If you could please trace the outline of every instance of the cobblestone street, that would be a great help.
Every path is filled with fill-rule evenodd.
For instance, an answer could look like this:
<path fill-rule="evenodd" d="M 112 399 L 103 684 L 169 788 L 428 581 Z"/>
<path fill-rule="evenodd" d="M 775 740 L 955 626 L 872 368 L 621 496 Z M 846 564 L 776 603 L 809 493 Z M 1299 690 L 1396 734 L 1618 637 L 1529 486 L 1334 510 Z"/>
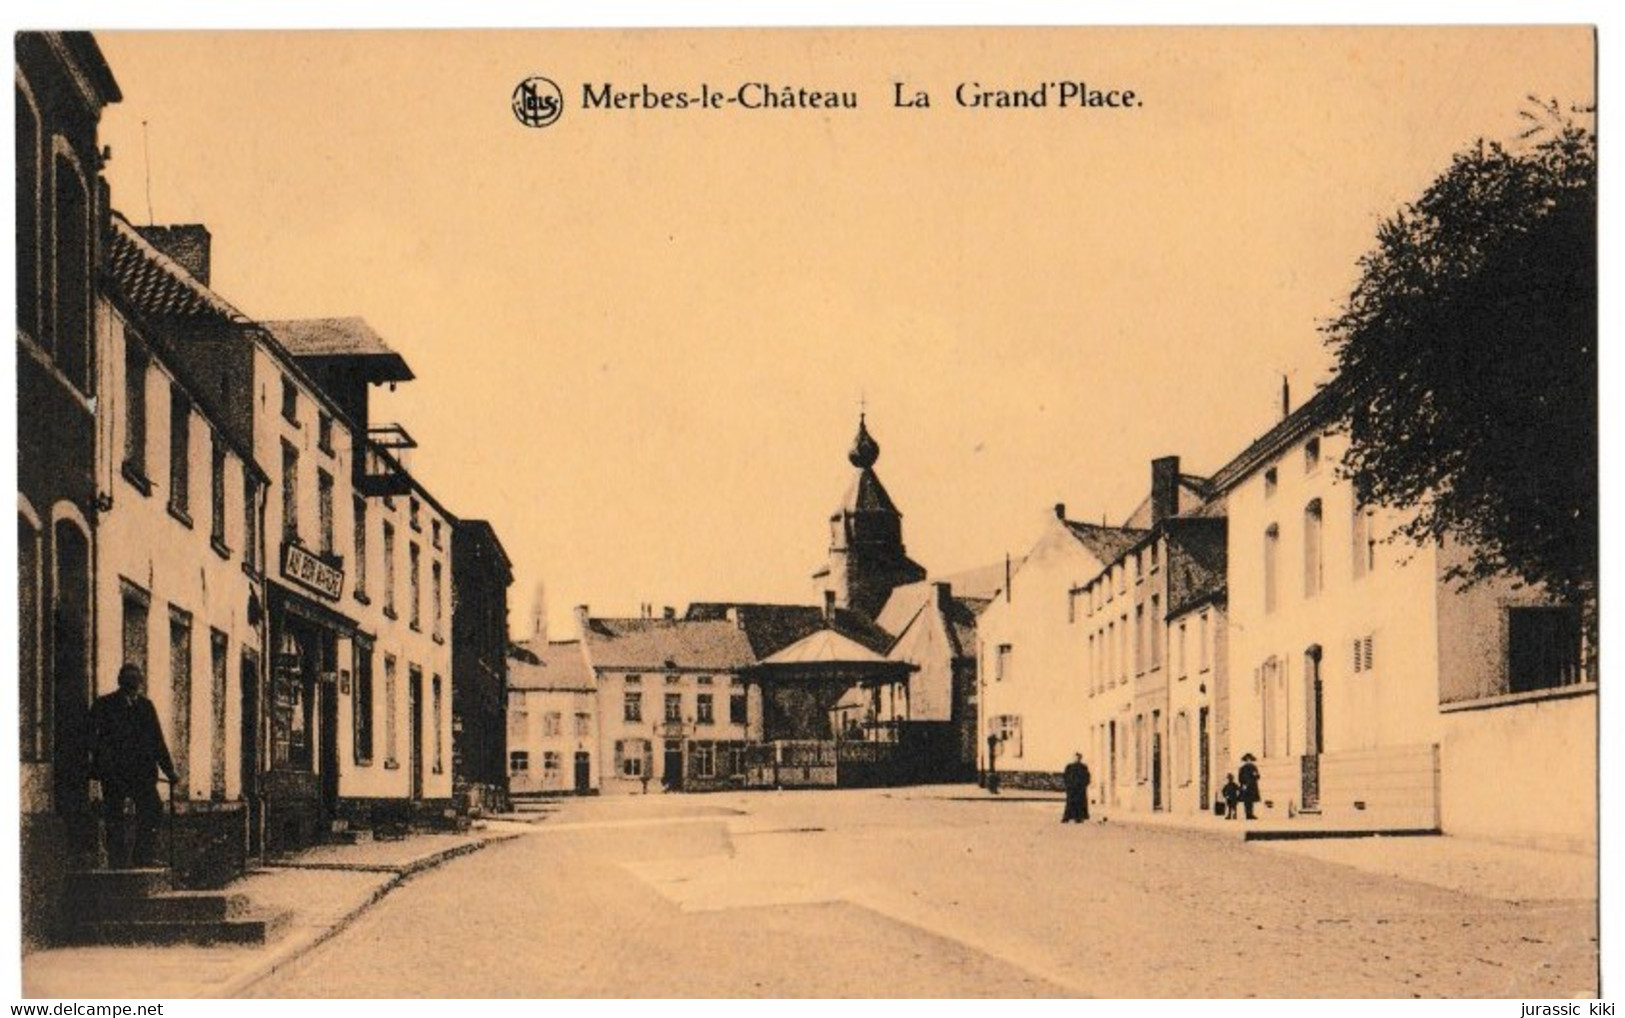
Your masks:
<path fill-rule="evenodd" d="M 328 943 L 249 989 L 256 996 L 1010 996 L 1529 997 L 1594 995 L 1598 986 L 1593 860 L 1430 838 L 1258 845 L 1207 833 L 1112 822 L 1062 827 L 1059 802 L 996 799 L 962 788 L 573 799 L 547 808 L 530 833 L 432 871 L 398 890 Z"/>

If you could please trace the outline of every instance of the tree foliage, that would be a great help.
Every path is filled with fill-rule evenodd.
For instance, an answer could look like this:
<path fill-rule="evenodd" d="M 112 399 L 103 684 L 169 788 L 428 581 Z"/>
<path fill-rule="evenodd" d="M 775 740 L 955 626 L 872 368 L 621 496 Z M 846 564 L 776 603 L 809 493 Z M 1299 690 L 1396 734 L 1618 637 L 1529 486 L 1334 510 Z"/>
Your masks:
<path fill-rule="evenodd" d="M 1518 145 L 1480 142 L 1454 156 L 1449 169 L 1378 228 L 1377 247 L 1361 259 L 1362 275 L 1340 315 L 1323 328 L 1338 361 L 1343 419 L 1352 447 L 1344 466 L 1363 502 L 1407 509 L 1403 535 L 1419 543 L 1454 538 L 1470 556 L 1452 571 L 1465 584 L 1508 573 L 1578 603 L 1595 597 L 1598 564 L 1597 286 L 1596 141 L 1594 131 L 1559 113 L 1554 102 Z"/>

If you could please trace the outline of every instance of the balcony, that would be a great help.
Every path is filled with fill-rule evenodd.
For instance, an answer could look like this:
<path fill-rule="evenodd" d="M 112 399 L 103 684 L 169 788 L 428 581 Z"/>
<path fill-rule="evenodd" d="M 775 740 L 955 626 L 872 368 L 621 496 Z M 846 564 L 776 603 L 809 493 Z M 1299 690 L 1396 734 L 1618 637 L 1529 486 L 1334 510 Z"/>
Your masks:
<path fill-rule="evenodd" d="M 362 455 L 355 459 L 355 488 L 365 497 L 387 497 L 407 494 L 411 489 L 411 483 L 404 461 L 406 452 L 416 447 L 416 441 L 398 423 L 368 427 L 366 444 Z"/>

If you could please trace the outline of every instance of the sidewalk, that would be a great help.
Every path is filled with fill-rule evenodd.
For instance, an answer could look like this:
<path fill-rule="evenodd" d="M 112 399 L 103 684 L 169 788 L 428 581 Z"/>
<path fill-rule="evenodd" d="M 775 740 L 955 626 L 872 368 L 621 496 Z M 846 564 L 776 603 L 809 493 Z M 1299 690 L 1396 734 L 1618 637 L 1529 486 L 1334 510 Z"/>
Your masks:
<path fill-rule="evenodd" d="M 232 996 L 338 933 L 361 913 L 413 875 L 495 842 L 520 836 L 527 826 L 496 820 L 465 834 L 419 834 L 400 840 L 321 846 L 275 861 L 233 882 L 226 890 L 247 895 L 256 909 L 282 910 L 291 914 L 284 934 L 264 945 L 93 947 L 54 948 L 25 954 L 22 960 L 22 991 L 27 997 L 165 999 Z"/>

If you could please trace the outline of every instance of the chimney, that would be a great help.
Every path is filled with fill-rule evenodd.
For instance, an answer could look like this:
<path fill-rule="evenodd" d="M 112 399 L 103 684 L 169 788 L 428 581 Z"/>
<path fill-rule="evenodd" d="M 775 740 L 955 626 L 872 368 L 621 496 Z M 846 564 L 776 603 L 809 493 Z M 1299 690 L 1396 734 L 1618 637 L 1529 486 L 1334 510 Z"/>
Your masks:
<path fill-rule="evenodd" d="M 1284 373 L 1282 377 L 1281 400 L 1281 410 L 1282 420 L 1290 415 L 1291 409 L 1289 379 Z"/>
<path fill-rule="evenodd" d="M 946 613 L 952 607 L 953 597 L 950 582 L 942 581 L 933 582 L 938 610 Z"/>
<path fill-rule="evenodd" d="M 675 621 L 676 617 L 676 612 L 674 607 L 670 606 L 663 606 L 663 618 L 667 621 Z"/>
<path fill-rule="evenodd" d="M 1167 456 L 1152 460 L 1151 499 L 1151 524 L 1154 528 L 1164 520 L 1178 514 L 1180 465 L 1179 456 Z"/>
<path fill-rule="evenodd" d="M 136 227 L 137 232 L 147 241 L 183 268 L 199 282 L 206 286 L 210 285 L 211 235 L 203 224 L 185 224 L 181 225 Z"/>
<path fill-rule="evenodd" d="M 589 606 L 585 604 L 575 606 L 574 611 L 579 631 L 579 636 L 584 639 L 589 626 Z"/>
<path fill-rule="evenodd" d="M 1059 502 L 1054 504 L 1054 513 L 1057 519 L 1061 520 L 1065 520 L 1066 516 L 1066 504 Z"/>
<path fill-rule="evenodd" d="M 725 614 L 726 619 L 740 629 L 744 630 L 744 623 L 742 614 L 738 605 L 731 605 L 727 607 Z"/>
<path fill-rule="evenodd" d="M 836 598 L 835 591 L 831 590 L 824 590 L 824 601 L 823 616 L 826 627 L 832 627 L 835 613 L 835 602 Z"/>

